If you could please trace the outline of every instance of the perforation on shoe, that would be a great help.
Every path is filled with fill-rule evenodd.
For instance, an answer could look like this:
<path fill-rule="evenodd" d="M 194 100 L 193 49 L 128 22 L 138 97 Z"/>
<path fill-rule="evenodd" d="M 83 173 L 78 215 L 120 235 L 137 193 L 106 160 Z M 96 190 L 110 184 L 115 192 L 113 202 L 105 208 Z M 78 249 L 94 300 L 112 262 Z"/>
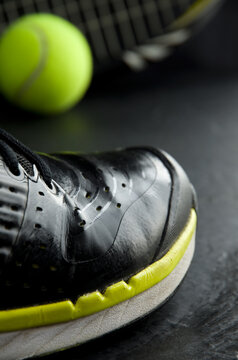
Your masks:
<path fill-rule="evenodd" d="M 92 260 L 103 255 L 114 243 L 119 226 L 125 213 L 149 188 L 154 181 L 157 175 L 156 165 L 148 158 L 141 156 L 141 166 L 144 172 L 144 178 L 142 179 L 138 170 L 140 164 L 138 160 L 134 170 L 132 161 L 129 168 L 121 165 L 121 159 L 124 157 L 121 154 L 115 166 L 106 161 L 100 163 L 100 167 L 97 166 L 97 159 L 91 159 L 88 165 L 85 159 L 83 165 L 86 167 L 87 171 L 81 169 L 80 188 L 75 196 L 72 200 L 77 211 L 72 219 L 71 231 L 68 238 L 62 244 L 62 252 L 64 257 L 67 262 L 76 263 L 82 261 Z M 99 246 L 96 240 L 91 240 L 98 234 L 98 238 L 103 230 L 102 240 Z M 163 169 L 163 165 L 161 165 L 161 171 Z M 143 165 L 147 162 L 148 166 Z"/>

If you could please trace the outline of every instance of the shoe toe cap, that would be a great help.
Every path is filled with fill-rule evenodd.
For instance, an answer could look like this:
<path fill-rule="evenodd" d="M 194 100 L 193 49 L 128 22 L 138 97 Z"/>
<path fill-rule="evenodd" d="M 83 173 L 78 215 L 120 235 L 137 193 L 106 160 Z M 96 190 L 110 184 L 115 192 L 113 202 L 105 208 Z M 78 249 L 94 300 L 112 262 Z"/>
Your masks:
<path fill-rule="evenodd" d="M 158 254 L 156 254 L 156 258 L 160 258 L 166 253 L 176 240 L 188 222 L 191 211 L 191 209 L 195 209 L 197 212 L 197 199 L 196 194 L 194 188 L 185 172 L 175 159 L 167 153 L 162 151 L 161 154 L 162 158 L 164 155 L 166 165 L 170 173 L 172 181 L 172 186 L 170 199 L 169 210 L 167 221 L 164 229 L 164 233 L 162 241 L 160 245 Z"/>

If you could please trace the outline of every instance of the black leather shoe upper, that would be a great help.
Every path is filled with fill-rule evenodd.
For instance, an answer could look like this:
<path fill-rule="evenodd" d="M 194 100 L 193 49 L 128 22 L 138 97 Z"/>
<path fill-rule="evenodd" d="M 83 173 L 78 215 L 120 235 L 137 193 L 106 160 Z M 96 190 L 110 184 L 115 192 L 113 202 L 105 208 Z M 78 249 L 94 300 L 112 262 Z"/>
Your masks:
<path fill-rule="evenodd" d="M 3 159 L 0 163 L 0 274 L 0 309 L 6 309 L 68 299 L 75 300 L 78 296 L 97 289 L 101 290 L 113 283 L 128 278 L 165 254 L 186 224 L 191 209 L 194 205 L 194 196 L 192 188 L 183 170 L 173 159 L 163 153 L 153 149 L 142 148 L 87 155 L 66 153 L 65 154 L 41 155 L 43 161 L 51 173 L 51 183 L 47 185 L 41 174 L 40 169 L 29 160 L 24 153 L 27 162 L 19 164 L 20 171 L 18 175 L 13 174 Z"/>

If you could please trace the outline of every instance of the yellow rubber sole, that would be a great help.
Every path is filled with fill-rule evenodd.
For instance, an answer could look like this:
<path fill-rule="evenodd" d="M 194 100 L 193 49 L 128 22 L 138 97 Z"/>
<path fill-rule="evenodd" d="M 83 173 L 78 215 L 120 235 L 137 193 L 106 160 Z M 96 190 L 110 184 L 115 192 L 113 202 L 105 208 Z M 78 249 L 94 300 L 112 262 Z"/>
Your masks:
<path fill-rule="evenodd" d="M 128 283 L 121 281 L 109 286 L 103 294 L 98 291 L 93 292 L 79 297 L 75 304 L 68 300 L 50 304 L 11 310 L 0 311 L 0 332 L 7 332 L 32 328 L 66 322 L 84 317 L 99 312 L 131 298 L 149 289 L 164 279 L 171 273 L 182 258 L 192 238 L 196 231 L 197 218 L 195 210 L 192 208 L 188 222 L 185 228 L 169 251 L 162 258 L 135 275 L 131 277 Z"/>

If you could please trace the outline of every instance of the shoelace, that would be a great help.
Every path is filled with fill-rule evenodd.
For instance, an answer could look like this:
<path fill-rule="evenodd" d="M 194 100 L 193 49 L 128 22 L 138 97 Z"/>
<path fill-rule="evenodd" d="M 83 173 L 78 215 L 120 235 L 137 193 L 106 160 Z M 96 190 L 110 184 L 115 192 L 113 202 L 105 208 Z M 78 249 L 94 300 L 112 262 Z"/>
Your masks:
<path fill-rule="evenodd" d="M 33 152 L 27 147 L 6 131 L 0 128 L 0 153 L 7 166 L 11 172 L 15 175 L 20 175 L 19 165 L 19 161 L 17 155 L 18 154 L 24 156 L 31 164 L 36 166 L 43 179 L 48 187 L 52 188 L 51 182 L 52 178 L 51 170 L 50 169 L 40 156 Z"/>

